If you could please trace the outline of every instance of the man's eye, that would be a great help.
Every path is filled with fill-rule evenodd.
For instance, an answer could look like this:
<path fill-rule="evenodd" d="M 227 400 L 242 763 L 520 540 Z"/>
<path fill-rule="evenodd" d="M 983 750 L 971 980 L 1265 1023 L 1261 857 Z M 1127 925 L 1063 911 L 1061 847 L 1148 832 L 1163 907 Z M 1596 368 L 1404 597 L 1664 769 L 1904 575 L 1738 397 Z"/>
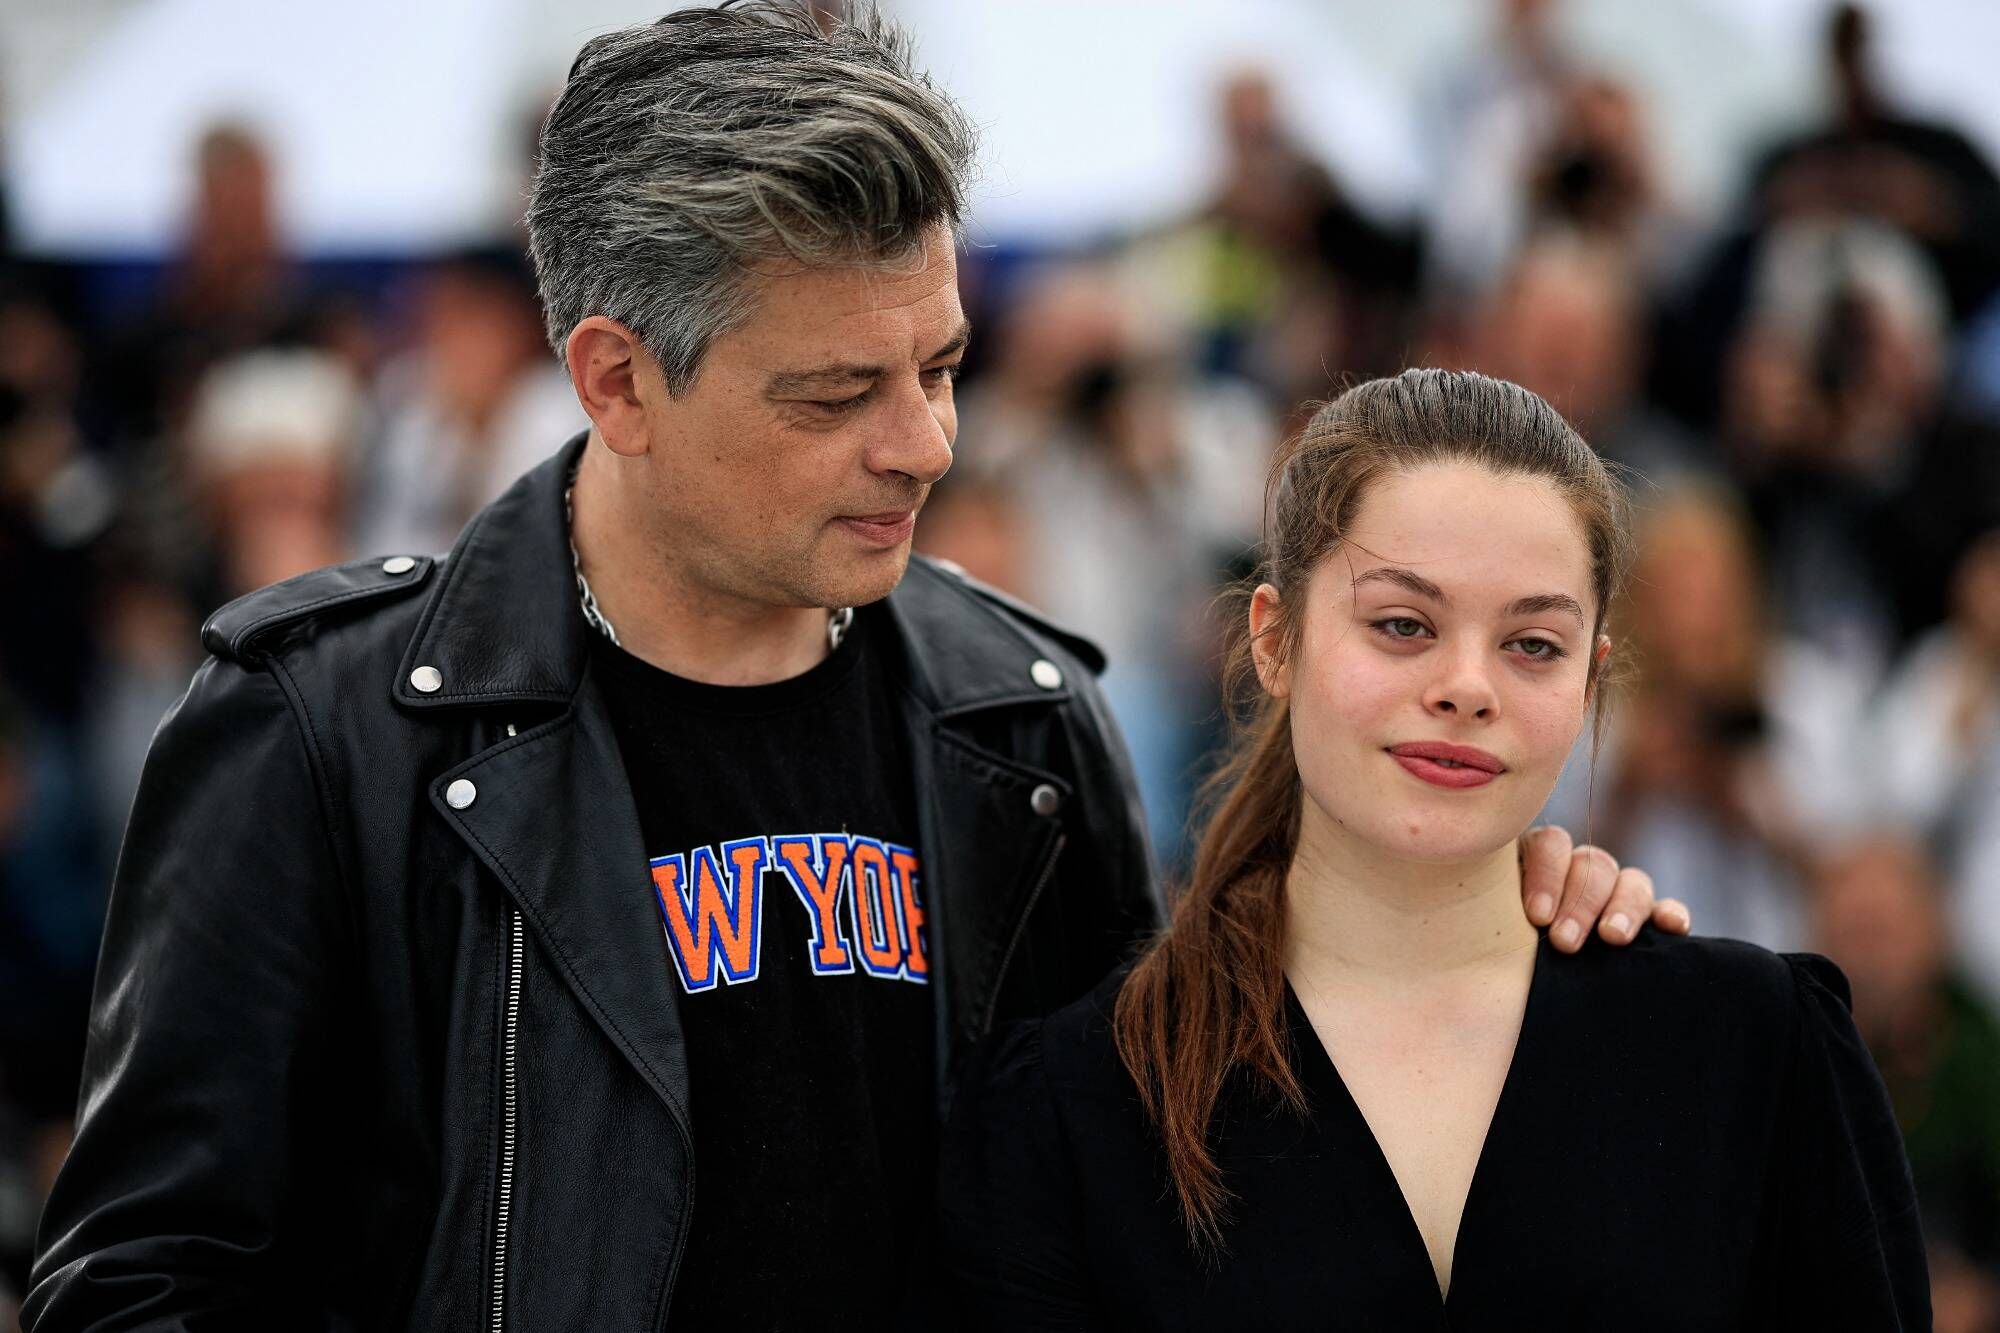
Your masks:
<path fill-rule="evenodd" d="M 922 375 L 927 384 L 934 386 L 951 383 L 957 379 L 962 370 L 962 362 L 955 362 L 923 370 Z"/>
<path fill-rule="evenodd" d="M 864 393 L 849 398 L 837 400 L 808 400 L 805 405 L 821 412 L 832 414 L 840 414 L 854 410 L 866 401 L 868 394 Z"/>

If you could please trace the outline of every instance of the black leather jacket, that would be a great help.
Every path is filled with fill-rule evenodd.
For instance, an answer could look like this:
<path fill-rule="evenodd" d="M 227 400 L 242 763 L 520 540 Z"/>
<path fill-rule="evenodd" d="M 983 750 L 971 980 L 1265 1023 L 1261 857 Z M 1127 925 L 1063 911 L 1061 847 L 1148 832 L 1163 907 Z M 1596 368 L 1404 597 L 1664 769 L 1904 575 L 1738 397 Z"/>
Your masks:
<path fill-rule="evenodd" d="M 656 1329 L 663 1326 L 698 1178 L 688 1132 L 701 1092 L 689 1086 L 677 1009 L 632 798 L 589 662 L 565 534 L 563 483 L 577 440 L 476 518 L 444 561 L 362 561 L 301 576 L 229 604 L 202 629 L 210 658 L 154 739 L 121 855 L 97 980 L 76 1142 L 47 1206 L 25 1319 L 29 1331 L 138 1327 Z M 890 599 L 920 810 L 943 1103 L 958 1056 L 996 1021 L 1048 1011 L 1086 992 L 1157 920 L 1157 902 L 1133 780 L 1094 679 L 1096 649 L 940 566 L 918 559 Z"/>

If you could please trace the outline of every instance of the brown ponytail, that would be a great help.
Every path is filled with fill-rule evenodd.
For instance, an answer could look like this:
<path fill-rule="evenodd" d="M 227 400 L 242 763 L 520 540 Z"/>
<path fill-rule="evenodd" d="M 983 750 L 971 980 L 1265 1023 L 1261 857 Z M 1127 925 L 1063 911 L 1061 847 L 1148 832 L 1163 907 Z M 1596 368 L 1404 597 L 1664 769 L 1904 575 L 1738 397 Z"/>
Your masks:
<path fill-rule="evenodd" d="M 1224 763 L 1203 789 L 1202 805 L 1209 813 L 1189 878 L 1173 905 L 1168 926 L 1137 962 L 1118 992 L 1113 1021 L 1115 1046 L 1163 1143 L 1178 1204 L 1194 1248 L 1211 1255 L 1220 1251 L 1230 1194 L 1209 1146 L 1215 1107 L 1230 1076 L 1247 1073 L 1279 1102 L 1303 1112 L 1306 1099 L 1291 1064 L 1284 1004 L 1285 891 L 1299 833 L 1302 790 L 1293 750 L 1288 705 L 1257 688 L 1247 627 L 1247 595 L 1262 581 L 1279 590 L 1275 652 L 1289 656 L 1299 631 L 1290 609 L 1319 561 L 1337 546 L 1369 485 L 1380 476 L 1433 464 L 1473 461 L 1498 473 L 1547 477 L 1570 502 L 1589 541 L 1598 615 L 1593 642 L 1630 562 L 1623 493 L 1596 455 L 1548 403 L 1517 385 L 1466 372 L 1415 370 L 1358 385 L 1319 409 L 1270 472 L 1266 539 L 1259 571 L 1239 592 L 1226 685 L 1239 731 Z M 1600 715 L 1606 691 L 1595 690 Z"/>

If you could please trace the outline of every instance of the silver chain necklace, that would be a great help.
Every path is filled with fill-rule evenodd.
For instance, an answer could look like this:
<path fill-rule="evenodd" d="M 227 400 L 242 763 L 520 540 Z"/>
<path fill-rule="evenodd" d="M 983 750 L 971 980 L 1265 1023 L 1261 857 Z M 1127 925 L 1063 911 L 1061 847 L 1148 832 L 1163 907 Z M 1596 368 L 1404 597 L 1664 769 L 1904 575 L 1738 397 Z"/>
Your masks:
<path fill-rule="evenodd" d="M 615 629 L 600 609 L 581 567 L 580 556 L 574 542 L 574 525 L 572 497 L 576 472 L 573 467 L 565 491 L 565 517 L 574 574 L 583 615 L 587 623 L 606 637 L 612 644 L 622 646 Z M 837 650 L 853 622 L 854 610 L 851 606 L 829 611 L 828 630 L 829 651 Z"/>

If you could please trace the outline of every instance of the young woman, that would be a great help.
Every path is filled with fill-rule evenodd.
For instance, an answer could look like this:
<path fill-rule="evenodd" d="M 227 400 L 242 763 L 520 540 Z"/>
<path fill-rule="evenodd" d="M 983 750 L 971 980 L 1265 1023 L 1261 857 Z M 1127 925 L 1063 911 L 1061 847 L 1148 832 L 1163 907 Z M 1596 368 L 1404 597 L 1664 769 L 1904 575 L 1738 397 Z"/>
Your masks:
<path fill-rule="evenodd" d="M 1522 916 L 1516 849 L 1592 710 L 1602 708 L 1612 645 L 1602 631 L 1628 559 L 1621 493 L 1593 452 L 1544 401 L 1517 386 L 1472 374 L 1417 370 L 1354 387 L 1316 415 L 1273 475 L 1272 529 L 1238 650 L 1262 694 L 1166 933 L 1134 964 L 1067 1011 L 1002 1036 L 965 1075 L 947 1146 L 943 1185 L 946 1248 L 965 1322 L 1010 1329 L 1929 1329 L 1927 1275 L 1908 1169 L 1881 1084 L 1849 1018 L 1844 979 L 1825 959 L 1647 932 L 1629 948 L 1557 953 Z"/>

